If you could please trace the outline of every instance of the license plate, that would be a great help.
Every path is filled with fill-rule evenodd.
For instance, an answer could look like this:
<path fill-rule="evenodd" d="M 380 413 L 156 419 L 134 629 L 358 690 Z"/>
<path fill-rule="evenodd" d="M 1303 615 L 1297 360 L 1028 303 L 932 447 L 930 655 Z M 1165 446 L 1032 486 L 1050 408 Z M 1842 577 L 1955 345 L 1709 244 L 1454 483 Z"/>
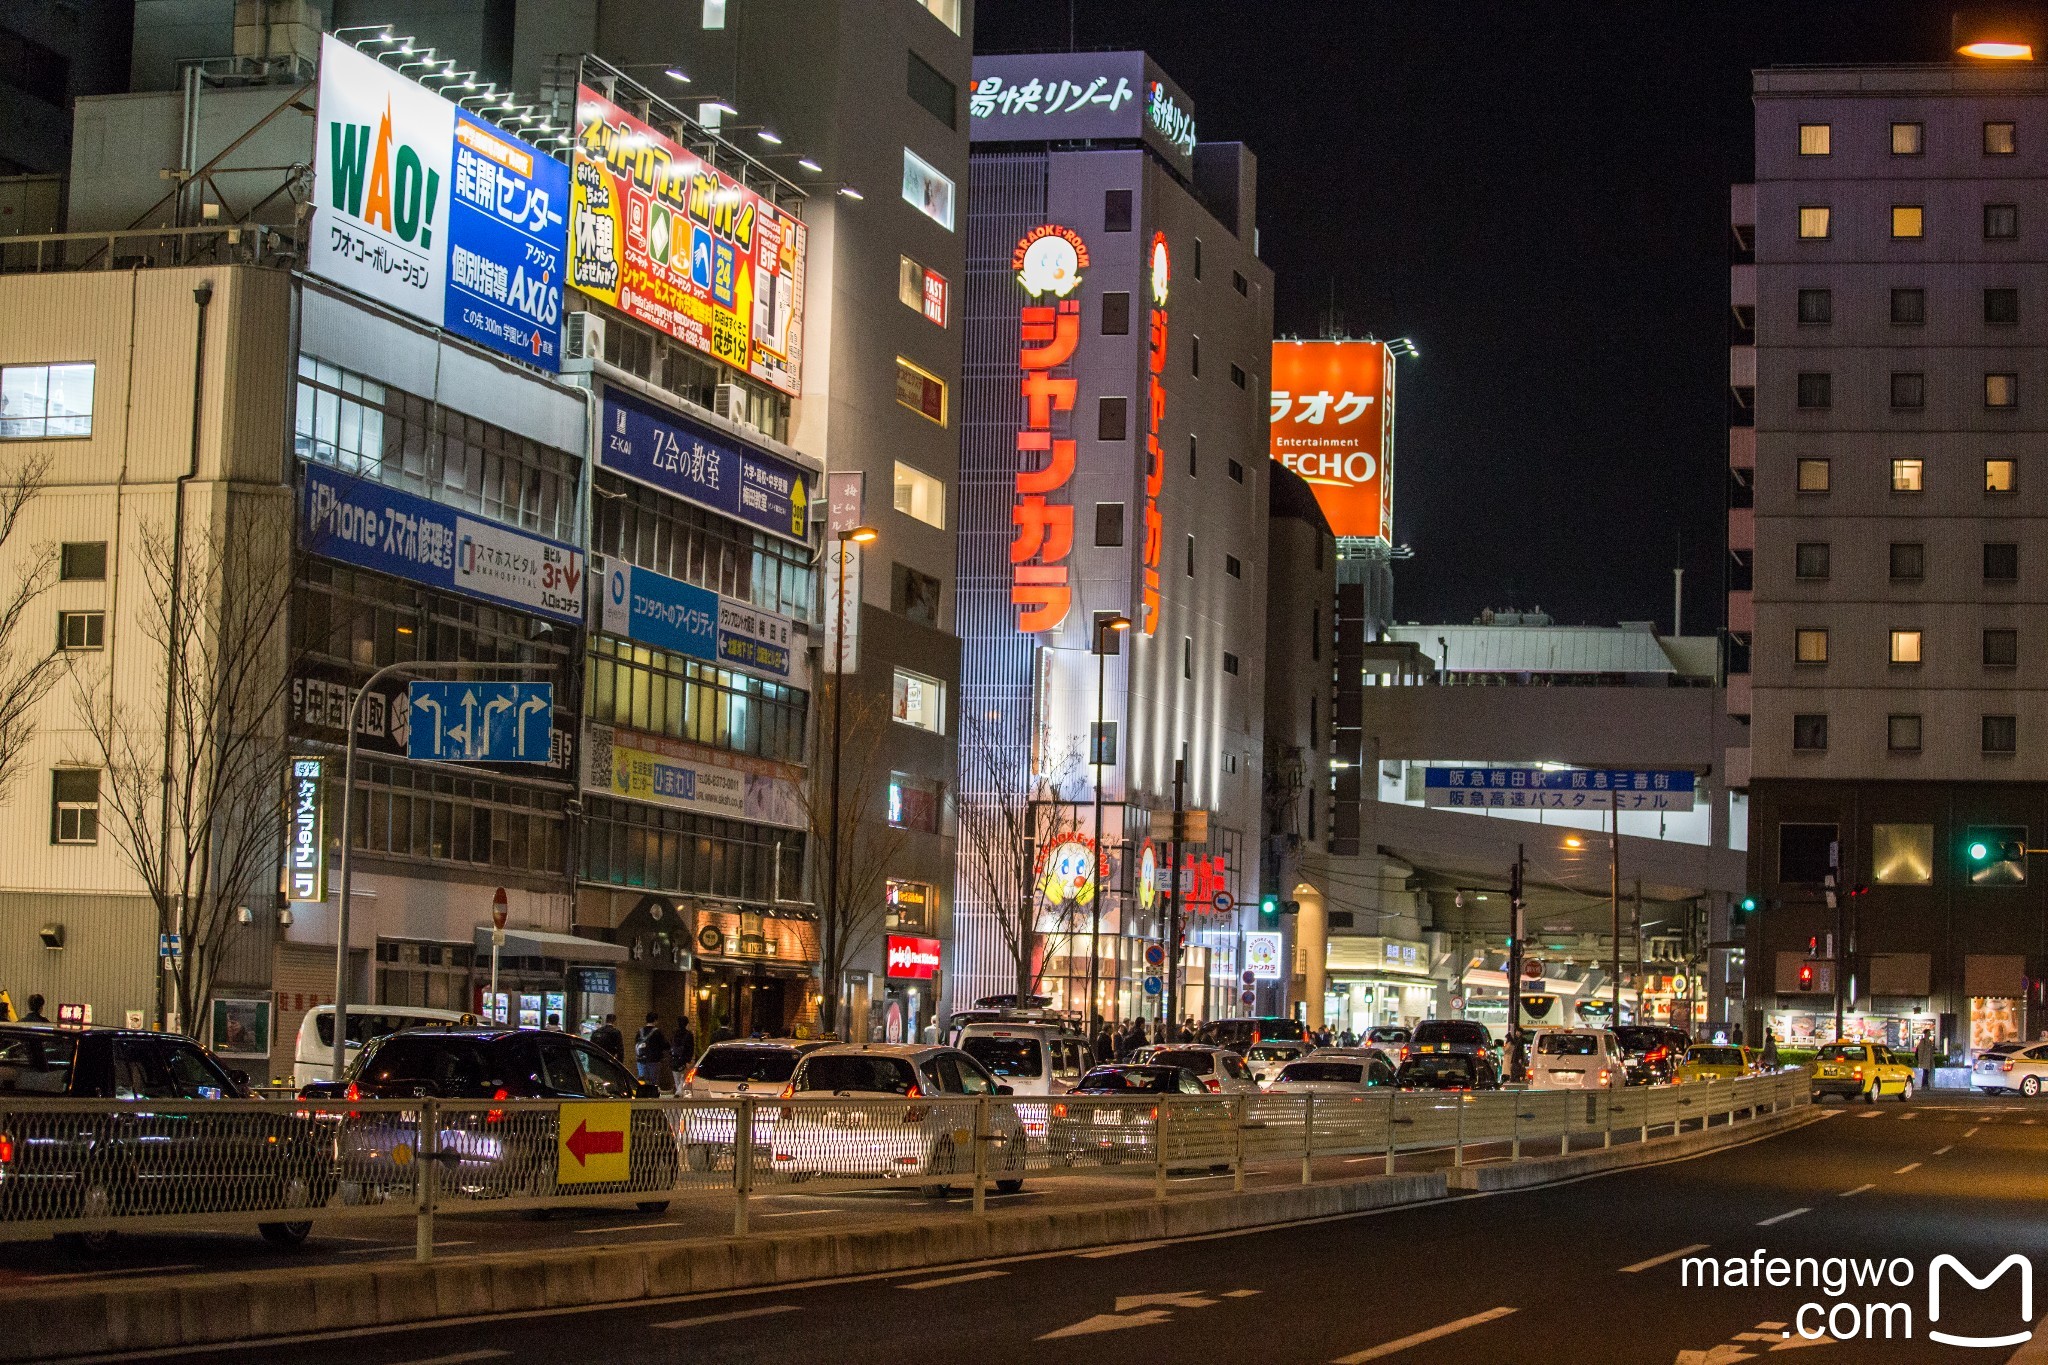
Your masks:
<path fill-rule="evenodd" d="M 1093 1114 L 1093 1124 L 1107 1126 L 1114 1126 L 1122 1124 L 1122 1114 L 1113 1110 L 1098 1110 Z"/>
<path fill-rule="evenodd" d="M 1578 1070 L 1558 1070 L 1553 1073 L 1557 1078 L 1576 1080 L 1581 1078 L 1584 1073 Z"/>

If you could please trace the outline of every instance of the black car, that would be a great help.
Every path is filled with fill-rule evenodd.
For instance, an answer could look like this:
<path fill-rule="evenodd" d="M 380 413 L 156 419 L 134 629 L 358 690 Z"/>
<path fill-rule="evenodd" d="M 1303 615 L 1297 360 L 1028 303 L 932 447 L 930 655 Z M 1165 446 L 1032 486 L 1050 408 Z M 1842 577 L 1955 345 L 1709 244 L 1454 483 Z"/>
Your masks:
<path fill-rule="evenodd" d="M 1467 1020 L 1425 1020 L 1415 1025 L 1409 1044 L 1408 1058 L 1440 1054 L 1477 1055 L 1489 1053 L 1493 1045 L 1493 1039 L 1486 1024 Z"/>
<path fill-rule="evenodd" d="M 1127 1159 L 1152 1160 L 1159 1097 L 1178 1096 L 1172 1118 L 1227 1122 L 1229 1105 L 1214 1100 L 1202 1080 L 1186 1068 L 1172 1065 L 1127 1063 L 1099 1066 L 1085 1073 L 1070 1091 L 1053 1099 L 1047 1107 L 1047 1148 L 1054 1157 L 1069 1164 L 1088 1156 L 1112 1166 Z M 1195 1096 L 1211 1102 L 1197 1104 Z"/>
<path fill-rule="evenodd" d="M 1395 1082 L 1400 1088 L 1410 1090 L 1452 1090 L 1459 1091 L 1494 1090 L 1500 1087 L 1499 1072 L 1490 1056 L 1483 1053 L 1439 1053 L 1413 1056 L 1399 1067 Z"/>
<path fill-rule="evenodd" d="M 131 1030 L 0 1023 L 0 1218 L 40 1220 L 131 1215 L 263 1212 L 323 1206 L 334 1191 L 332 1138 L 304 1115 L 249 1099 L 245 1077 L 226 1068 L 197 1042 L 177 1035 Z M 103 1113 L 39 1111 L 31 1102 L 51 1099 L 124 1101 L 130 1106 Z M 308 1221 L 260 1222 L 263 1237 L 285 1246 L 303 1242 L 311 1229 Z M 74 1239 L 96 1249 L 112 1235 L 98 1230 Z"/>
<path fill-rule="evenodd" d="M 1614 1030 L 1626 1060 L 1628 1084 L 1667 1084 L 1679 1065 L 1684 1061 L 1690 1042 L 1689 1036 L 1682 1031 L 1668 1026 L 1646 1025 L 1623 1025 Z"/>
<path fill-rule="evenodd" d="M 444 1192 L 469 1198 L 546 1197 L 556 1194 L 671 1193 L 678 1182 L 679 1151 L 676 1137 L 662 1111 L 645 1106 L 631 1110 L 625 1138 L 615 1147 L 576 1120 L 574 1106 L 495 1109 L 479 1104 L 450 1103 L 441 1113 L 434 1143 L 441 1164 L 437 1182 Z M 301 1098 L 325 1100 L 438 1099 L 452 1102 L 505 1100 L 618 1101 L 659 1098 L 658 1087 L 636 1080 L 617 1060 L 585 1041 L 561 1032 L 486 1026 L 391 1034 L 368 1042 L 341 1082 L 316 1082 L 301 1088 Z M 411 1195 L 419 1148 L 418 1110 L 350 1110 L 340 1115 L 338 1145 L 340 1189 L 345 1202 L 369 1202 Z M 627 1179 L 607 1182 L 563 1181 L 557 1162 L 588 1160 L 579 1143 L 592 1155 L 609 1155 L 625 1147 Z M 646 1212 L 667 1208 L 667 1197 L 636 1202 Z M 564 1144 L 558 1125 L 577 1123 Z"/>
<path fill-rule="evenodd" d="M 1241 1017 L 1215 1020 L 1204 1025 L 1198 1032 L 1199 1041 L 1205 1044 L 1227 1048 L 1242 1055 L 1256 1042 L 1285 1040 L 1306 1041 L 1306 1029 L 1301 1021 L 1287 1017 Z"/>

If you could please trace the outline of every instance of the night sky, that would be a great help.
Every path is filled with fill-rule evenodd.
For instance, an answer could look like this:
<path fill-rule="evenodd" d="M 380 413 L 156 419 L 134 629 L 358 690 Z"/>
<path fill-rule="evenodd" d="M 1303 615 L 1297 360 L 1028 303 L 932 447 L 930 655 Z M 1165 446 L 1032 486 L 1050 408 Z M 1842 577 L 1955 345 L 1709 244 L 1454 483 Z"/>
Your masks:
<path fill-rule="evenodd" d="M 1670 630 L 1673 569 L 1682 535 L 1688 634 L 1724 623 L 1729 186 L 1751 176 L 1750 70 L 1766 65 L 1945 60 L 1949 6 L 1893 0 L 1542 0 L 1492 4 L 1356 0 L 1074 0 L 1075 46 L 1148 49 L 1193 99 L 1203 140 L 1245 140 L 1258 155 L 1262 256 L 1276 271 L 1276 331 L 1319 335 L 1334 291 L 1345 331 L 1413 338 L 1422 357 L 1401 363 L 1394 537 L 1416 553 L 1396 568 L 1395 611 L 1400 620 L 1469 621 L 1481 608 L 1540 605 L 1563 623 L 1653 618 Z M 1063 50 L 1070 46 L 1068 0 L 979 0 L 976 41 L 979 52 Z"/>

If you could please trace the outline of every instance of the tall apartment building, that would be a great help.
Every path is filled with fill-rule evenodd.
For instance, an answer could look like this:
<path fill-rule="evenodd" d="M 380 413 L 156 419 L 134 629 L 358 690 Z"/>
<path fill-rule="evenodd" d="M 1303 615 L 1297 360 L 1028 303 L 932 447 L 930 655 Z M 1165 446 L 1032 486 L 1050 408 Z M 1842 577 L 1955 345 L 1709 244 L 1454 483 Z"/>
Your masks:
<path fill-rule="evenodd" d="M 1148 834 L 1150 813 L 1172 809 L 1176 763 L 1185 765 L 1185 805 L 1210 811 L 1207 844 L 1184 846 L 1179 877 L 1190 905 L 1184 987 L 1173 1013 L 1208 1017 L 1237 1009 L 1243 926 L 1258 892 L 1264 712 L 1268 464 L 1265 454 L 1272 311 L 1271 272 L 1256 256 L 1254 156 L 1240 144 L 1197 142 L 1192 104 L 1141 52 L 985 57 L 975 60 L 965 319 L 968 357 L 962 422 L 959 627 L 968 741 L 1020 765 L 1008 780 L 963 775 L 962 804 L 1026 790 L 1051 808 L 1035 905 L 1042 939 L 1029 972 L 1064 1007 L 1086 1009 L 1092 950 L 1099 1014 L 1126 1018 L 1159 1010 L 1146 988 L 1145 948 L 1160 941 L 1170 846 Z M 1017 958 L 962 849 L 954 1000 L 1014 991 Z M 1106 861 L 1101 928 L 1077 899 L 1095 840 L 1098 786 Z"/>
<path fill-rule="evenodd" d="M 1764 901 L 1748 949 L 1749 1028 L 1797 1040 L 1831 1034 L 1837 985 L 1849 1031 L 1907 1044 L 1931 1026 L 1954 1048 L 2030 1031 L 2024 985 L 2048 969 L 2048 888 L 2023 852 L 2005 857 L 2002 844 L 2040 844 L 2048 816 L 2048 716 L 2040 677 L 2048 580 L 2048 451 L 2037 414 L 2048 394 L 2042 342 L 2048 337 L 2048 185 L 2038 167 L 2048 140 L 2048 78 L 2030 65 L 1766 70 L 1755 75 L 1756 185 L 1735 195 L 1736 244 L 1753 247 L 1754 267 L 1736 264 L 1736 317 L 1753 307 L 1753 361 L 1736 347 L 1730 633 L 1747 638 L 1748 676 L 1730 678 L 1730 711 L 1750 716 L 1750 888 Z M 1753 363 L 1753 427 L 1744 427 L 1742 369 Z"/>

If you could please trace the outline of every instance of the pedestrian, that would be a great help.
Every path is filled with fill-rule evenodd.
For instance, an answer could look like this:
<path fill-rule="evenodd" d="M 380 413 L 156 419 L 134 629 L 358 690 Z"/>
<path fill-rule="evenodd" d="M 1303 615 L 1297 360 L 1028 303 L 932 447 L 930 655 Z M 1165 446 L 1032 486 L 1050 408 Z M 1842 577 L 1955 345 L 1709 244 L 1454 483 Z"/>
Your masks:
<path fill-rule="evenodd" d="M 1094 1065 L 1103 1065 L 1114 1058 L 1114 1039 L 1106 1022 L 1098 1015 L 1095 1020 L 1090 1042 L 1090 1052 Z"/>
<path fill-rule="evenodd" d="M 670 1065 L 679 1091 L 685 1076 L 696 1060 L 696 1036 L 686 1016 L 678 1015 L 671 1040 Z"/>
<path fill-rule="evenodd" d="M 1181 1023 L 1176 1039 L 1181 1044 L 1193 1044 L 1195 1040 L 1195 1032 L 1191 1019 L 1186 1019 Z"/>
<path fill-rule="evenodd" d="M 1923 1090 L 1933 1090 L 1933 1072 L 1937 1063 L 1938 1051 L 1931 1029 L 1923 1029 L 1914 1053 L 1915 1063 L 1920 1072 L 1920 1085 Z"/>
<path fill-rule="evenodd" d="M 624 1046 L 622 1032 L 616 1027 L 616 1014 L 606 1013 L 601 1024 L 591 1031 L 590 1042 L 598 1049 L 617 1060 L 624 1062 Z"/>
<path fill-rule="evenodd" d="M 634 1058 L 639 1079 L 652 1084 L 662 1085 L 663 1072 L 668 1063 L 669 1041 L 659 1025 L 657 1013 L 649 1010 L 642 1028 L 636 1036 Z"/>
<path fill-rule="evenodd" d="M 1765 1072 L 1775 1072 L 1780 1068 L 1780 1063 L 1774 1029 L 1767 1027 L 1761 1055 L 1761 1064 Z"/>
<path fill-rule="evenodd" d="M 27 1002 L 28 1008 L 22 1019 L 24 1023 L 49 1023 L 44 1014 L 45 997 L 39 993 L 32 993 L 28 998 Z"/>
<path fill-rule="evenodd" d="M 546 1015 L 546 1028 L 551 1031 L 559 1031 L 560 1025 L 559 1015 L 551 1012 Z"/>

